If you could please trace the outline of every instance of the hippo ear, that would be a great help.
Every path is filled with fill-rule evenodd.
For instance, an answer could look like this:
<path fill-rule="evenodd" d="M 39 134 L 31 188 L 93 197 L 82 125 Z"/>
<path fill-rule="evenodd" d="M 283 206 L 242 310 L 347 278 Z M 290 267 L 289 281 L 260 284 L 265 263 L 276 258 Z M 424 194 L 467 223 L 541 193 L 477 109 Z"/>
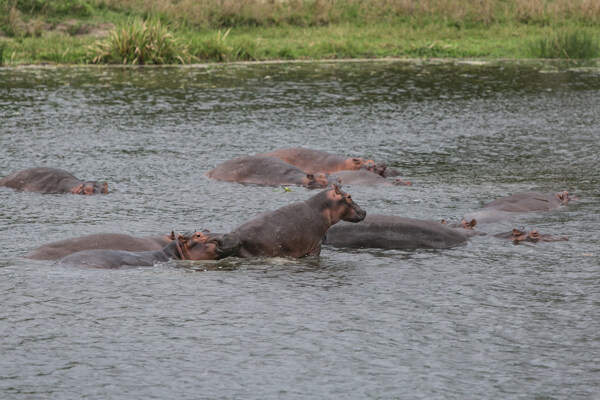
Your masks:
<path fill-rule="evenodd" d="M 333 182 L 332 187 L 334 190 L 335 194 L 340 194 L 340 185 L 336 183 L 334 183 Z"/>
<path fill-rule="evenodd" d="M 170 239 L 171 240 L 175 240 L 176 238 L 174 231 L 172 231 L 169 237 Z"/>
<path fill-rule="evenodd" d="M 473 219 L 468 223 L 471 228 L 474 228 L 475 227 L 477 223 L 476 219 Z"/>
<path fill-rule="evenodd" d="M 360 158 L 352 158 L 352 160 L 353 164 L 360 165 L 362 164 L 362 159 Z"/>
<path fill-rule="evenodd" d="M 439 222 L 442 223 L 440 224 L 447 225 L 447 221 L 444 219 L 443 219 Z"/>
<path fill-rule="evenodd" d="M 104 182 L 102 192 L 104 194 L 108 194 L 108 183 L 106 182 Z"/>
<path fill-rule="evenodd" d="M 314 181 L 314 174 L 308 174 L 306 175 L 308 179 L 312 181 L 313 179 Z"/>
<path fill-rule="evenodd" d="M 83 192 L 84 186 L 83 184 L 80 184 L 70 189 L 70 192 L 74 194 L 81 194 Z"/>

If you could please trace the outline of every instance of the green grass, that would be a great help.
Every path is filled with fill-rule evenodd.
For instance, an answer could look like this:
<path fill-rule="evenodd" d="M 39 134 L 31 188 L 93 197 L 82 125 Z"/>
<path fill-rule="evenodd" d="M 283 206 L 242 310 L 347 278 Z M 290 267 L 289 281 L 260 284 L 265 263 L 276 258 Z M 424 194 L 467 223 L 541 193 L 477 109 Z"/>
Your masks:
<path fill-rule="evenodd" d="M 0 28 L 5 34 L 2 62 L 9 65 L 37 63 L 81 64 L 90 63 L 147 64 L 268 60 L 405 57 L 410 58 L 468 58 L 491 59 L 556 58 L 585 59 L 598 58 L 598 38 L 600 34 L 600 0 L 482 0 L 475 2 L 464 0 L 288 0 L 284 1 L 240 0 L 150 0 L 142 2 L 134 0 L 0 0 Z M 111 23 L 113 28 L 106 36 L 98 38 L 79 34 L 106 23 Z M 62 34 L 54 30 L 62 24 Z"/>
<path fill-rule="evenodd" d="M 600 48 L 598 40 L 596 36 L 590 32 L 579 30 L 564 30 L 559 32 L 553 32 L 548 35 L 538 39 L 530 44 L 530 50 L 533 57 L 540 58 L 565 59 L 589 59 L 598 58 L 600 52 Z"/>

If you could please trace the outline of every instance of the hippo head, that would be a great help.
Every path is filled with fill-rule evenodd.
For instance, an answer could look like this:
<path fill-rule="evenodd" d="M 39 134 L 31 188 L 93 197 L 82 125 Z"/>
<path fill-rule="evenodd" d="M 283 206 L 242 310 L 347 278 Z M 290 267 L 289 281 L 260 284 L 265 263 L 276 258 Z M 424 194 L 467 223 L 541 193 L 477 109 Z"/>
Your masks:
<path fill-rule="evenodd" d="M 369 161 L 365 162 L 361 168 L 379 175 L 384 176 L 384 173 L 387 169 L 387 165 L 384 163 L 376 163 L 371 161 L 373 160 L 367 160 Z"/>
<path fill-rule="evenodd" d="M 352 200 L 351 195 L 341 190 L 340 185 L 334 183 L 331 189 L 326 192 L 327 200 L 329 204 L 331 226 L 341 220 L 352 222 L 361 222 L 366 216 L 366 212 Z"/>
<path fill-rule="evenodd" d="M 562 192 L 556 193 L 554 195 L 559 202 L 563 205 L 567 205 L 571 201 L 578 201 L 579 199 L 578 197 L 570 195 L 567 190 Z"/>
<path fill-rule="evenodd" d="M 362 168 L 366 168 L 367 165 L 372 164 L 374 165 L 375 163 L 373 160 L 367 159 L 360 157 L 357 157 L 353 158 L 347 158 L 344 163 L 342 170 L 358 170 Z"/>
<path fill-rule="evenodd" d="M 305 186 L 309 189 L 320 189 L 328 187 L 330 183 L 330 179 L 329 174 L 325 173 L 312 173 L 310 174 L 306 174 Z"/>
<path fill-rule="evenodd" d="M 85 195 L 104 194 L 108 194 L 108 185 L 106 181 L 102 184 L 94 181 L 84 181 L 84 182 L 70 189 L 71 193 Z"/>
<path fill-rule="evenodd" d="M 515 244 L 522 242 L 531 242 L 536 243 L 540 241 L 545 241 L 549 242 L 558 241 L 564 241 L 568 240 L 568 236 L 559 236 L 548 234 L 541 234 L 536 230 L 531 230 L 528 232 L 523 231 L 516 228 L 512 230 L 512 239 Z"/>
<path fill-rule="evenodd" d="M 207 234 L 203 232 L 197 231 L 190 234 L 179 234 L 176 238 L 176 246 L 178 258 L 186 260 L 213 260 L 223 258 L 235 254 L 240 246 L 240 241 L 236 234 L 231 233 L 225 234 Z"/>

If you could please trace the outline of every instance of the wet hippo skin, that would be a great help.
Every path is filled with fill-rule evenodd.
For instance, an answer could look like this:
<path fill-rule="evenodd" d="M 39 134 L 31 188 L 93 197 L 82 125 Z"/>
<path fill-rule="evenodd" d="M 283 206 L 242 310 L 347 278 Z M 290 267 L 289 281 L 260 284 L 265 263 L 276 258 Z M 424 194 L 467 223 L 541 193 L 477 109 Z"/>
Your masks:
<path fill-rule="evenodd" d="M 152 251 L 161 250 L 175 238 L 168 235 L 163 235 L 148 237 L 135 237 L 127 234 L 105 233 L 97 233 L 49 243 L 34 249 L 24 255 L 24 258 L 44 260 L 52 260 L 59 259 L 73 253 L 84 250 L 106 249 L 130 251 L 138 252 L 141 251 Z"/>
<path fill-rule="evenodd" d="M 268 156 L 246 156 L 230 160 L 221 164 L 214 169 L 206 173 L 207 177 L 217 180 L 250 184 L 265 185 L 293 185 L 304 186 L 310 189 L 324 188 L 329 185 L 329 179 L 327 175 L 323 173 L 307 174 L 299 168 L 277 158 Z"/>
<path fill-rule="evenodd" d="M 342 220 L 352 222 L 357 222 L 363 220 L 366 214 L 352 199 L 350 195 L 342 190 L 335 184 L 333 188 L 323 191 L 305 201 L 288 205 L 278 209 L 258 214 L 234 230 L 242 243 L 237 255 L 244 258 L 251 257 L 279 257 L 286 256 L 290 257 L 319 256 L 321 249 L 321 241 L 323 236 L 331 226 Z"/>
<path fill-rule="evenodd" d="M 137 252 L 117 250 L 102 249 L 81 251 L 65 256 L 58 261 L 57 265 L 71 265 L 96 268 L 114 268 L 144 266 L 152 266 L 156 262 L 164 262 L 171 259 L 186 260 L 215 260 L 235 254 L 239 246 L 239 240 L 235 234 L 215 235 L 209 236 L 201 232 L 196 232 L 184 235 L 180 234 L 162 250 Z"/>
<path fill-rule="evenodd" d="M 101 194 L 108 194 L 108 183 L 101 184 L 95 181 L 83 181 L 77 178 L 67 171 L 59 169 L 42 167 L 37 167 L 11 173 L 0 181 L 0 186 L 3 186 L 19 190 L 47 193 L 69 193 L 86 195 Z"/>
<path fill-rule="evenodd" d="M 394 249 L 407 249 L 430 248 L 437 249 L 454 247 L 466 243 L 469 237 L 457 229 L 451 228 L 437 221 L 416 219 L 390 215 L 370 214 L 362 222 L 351 224 L 341 222 L 328 230 L 323 239 L 324 244 L 342 248 L 371 248 Z"/>

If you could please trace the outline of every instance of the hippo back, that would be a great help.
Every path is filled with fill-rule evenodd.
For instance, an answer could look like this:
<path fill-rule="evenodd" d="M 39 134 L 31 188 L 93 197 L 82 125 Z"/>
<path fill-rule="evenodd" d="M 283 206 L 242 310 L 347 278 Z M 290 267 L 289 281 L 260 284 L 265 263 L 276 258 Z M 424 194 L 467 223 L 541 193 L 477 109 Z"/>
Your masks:
<path fill-rule="evenodd" d="M 458 230 L 450 228 L 436 221 L 414 219 L 388 215 L 368 214 L 362 222 L 350 224 L 343 221 L 331 227 L 324 237 L 324 243 L 336 247 L 359 248 L 407 249 L 430 248 L 447 248 L 464 244 L 469 238 Z"/>

